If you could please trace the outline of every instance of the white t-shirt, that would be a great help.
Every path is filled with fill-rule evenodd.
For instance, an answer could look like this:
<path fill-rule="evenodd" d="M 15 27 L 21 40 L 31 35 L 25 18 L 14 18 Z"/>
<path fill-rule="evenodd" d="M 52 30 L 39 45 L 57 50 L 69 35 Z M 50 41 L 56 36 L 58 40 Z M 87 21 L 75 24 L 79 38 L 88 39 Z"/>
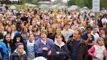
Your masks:
<path fill-rule="evenodd" d="M 107 18 L 102 18 L 102 20 L 101 20 L 103 24 L 106 23 L 107 23 Z"/>

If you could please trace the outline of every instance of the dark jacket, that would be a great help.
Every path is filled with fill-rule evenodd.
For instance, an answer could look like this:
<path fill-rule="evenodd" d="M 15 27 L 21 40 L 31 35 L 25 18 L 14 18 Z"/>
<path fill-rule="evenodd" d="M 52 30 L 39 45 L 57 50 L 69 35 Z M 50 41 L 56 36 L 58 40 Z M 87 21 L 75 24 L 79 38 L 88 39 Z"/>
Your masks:
<path fill-rule="evenodd" d="M 86 44 L 84 43 L 82 39 L 79 41 L 79 47 L 78 45 L 77 51 L 76 60 L 86 60 L 88 55 L 88 48 Z M 67 43 L 67 46 L 70 52 L 70 54 L 71 56 L 73 52 L 71 51 L 73 51 L 74 39 L 70 39 Z M 72 58 L 70 59 L 72 60 Z"/>
<path fill-rule="evenodd" d="M 27 56 L 25 52 L 23 52 L 23 55 L 19 56 L 18 52 L 15 50 L 14 53 L 11 54 L 9 60 L 27 60 Z"/>
<path fill-rule="evenodd" d="M 52 49 L 52 60 L 67 60 L 67 58 L 69 55 L 69 50 L 68 50 L 66 45 L 65 45 L 63 42 L 61 47 L 59 47 L 57 43 L 55 43 Z M 59 54 L 55 53 L 58 52 L 59 52 Z"/>

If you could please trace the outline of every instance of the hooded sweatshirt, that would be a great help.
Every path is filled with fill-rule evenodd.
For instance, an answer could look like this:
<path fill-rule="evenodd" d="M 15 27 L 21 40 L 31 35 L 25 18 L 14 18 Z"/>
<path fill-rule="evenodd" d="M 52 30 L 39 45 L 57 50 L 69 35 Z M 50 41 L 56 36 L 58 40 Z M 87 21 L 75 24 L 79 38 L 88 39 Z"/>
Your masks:
<path fill-rule="evenodd" d="M 25 51 L 24 50 L 22 55 L 20 55 L 17 51 L 16 49 L 14 52 L 15 53 L 12 53 L 9 60 L 27 60 L 27 56 Z"/>
<path fill-rule="evenodd" d="M 52 60 L 65 60 L 66 58 L 69 54 L 69 52 L 66 45 L 65 45 L 63 41 L 60 45 L 55 41 L 54 47 L 52 49 Z M 59 52 L 59 54 L 56 53 Z"/>

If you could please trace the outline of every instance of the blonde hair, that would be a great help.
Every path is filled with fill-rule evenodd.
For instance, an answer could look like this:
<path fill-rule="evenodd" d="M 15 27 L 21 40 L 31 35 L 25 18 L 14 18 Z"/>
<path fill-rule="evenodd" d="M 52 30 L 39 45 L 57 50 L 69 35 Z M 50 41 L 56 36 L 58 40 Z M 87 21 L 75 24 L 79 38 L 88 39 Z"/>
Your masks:
<path fill-rule="evenodd" d="M 103 41 L 105 40 L 101 37 L 99 37 L 96 42 L 97 44 L 99 40 L 100 42 L 100 40 Z"/>

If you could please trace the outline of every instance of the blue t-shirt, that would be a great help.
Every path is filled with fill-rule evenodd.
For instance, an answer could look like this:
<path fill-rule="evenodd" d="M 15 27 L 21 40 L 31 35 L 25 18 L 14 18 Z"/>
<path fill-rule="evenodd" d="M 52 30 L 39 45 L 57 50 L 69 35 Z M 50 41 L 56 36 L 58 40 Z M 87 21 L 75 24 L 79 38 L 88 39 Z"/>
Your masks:
<path fill-rule="evenodd" d="M 85 31 L 84 33 L 82 33 L 81 37 L 83 40 L 87 40 L 88 39 L 88 35 Z M 90 40 L 95 41 L 94 37 L 95 36 L 91 35 L 92 39 Z"/>

